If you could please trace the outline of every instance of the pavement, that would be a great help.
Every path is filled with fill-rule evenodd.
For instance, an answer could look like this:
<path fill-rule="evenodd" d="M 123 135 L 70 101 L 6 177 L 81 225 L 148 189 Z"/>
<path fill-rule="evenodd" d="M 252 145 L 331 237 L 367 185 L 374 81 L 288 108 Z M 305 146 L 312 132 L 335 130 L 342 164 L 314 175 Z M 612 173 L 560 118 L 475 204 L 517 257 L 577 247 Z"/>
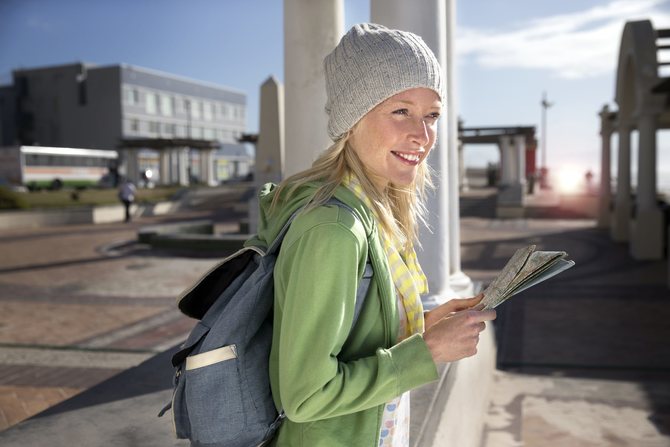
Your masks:
<path fill-rule="evenodd" d="M 480 447 L 534 446 L 571 447 L 612 446 L 658 447 L 670 445 L 670 294 L 666 261 L 632 261 L 624 244 L 613 244 L 606 231 L 596 228 L 594 221 L 549 206 L 545 218 L 494 220 L 495 190 L 475 189 L 461 196 L 462 269 L 473 281 L 489 282 L 518 246 L 533 242 L 543 249 L 566 250 L 577 265 L 572 269 L 511 299 L 500 307 L 495 327 L 499 359 Z M 111 446 L 149 446 L 145 421 L 123 419 L 129 405 L 142 405 L 159 410 L 169 397 L 171 371 L 165 368 L 171 349 L 183 339 L 194 322 L 176 313 L 173 299 L 216 260 L 154 251 L 133 242 L 139 225 L 178 220 L 214 218 L 218 231 L 232 231 L 241 215 L 233 203 L 238 196 L 214 191 L 200 196 L 176 215 L 138 219 L 129 224 L 84 225 L 3 231 L 0 235 L 0 428 L 0 446 L 61 445 L 43 434 L 62 432 L 65 439 L 74 426 L 90 440 L 117 431 Z M 170 438 L 169 419 L 150 418 L 165 438 L 151 438 L 151 445 L 185 445 Z"/>

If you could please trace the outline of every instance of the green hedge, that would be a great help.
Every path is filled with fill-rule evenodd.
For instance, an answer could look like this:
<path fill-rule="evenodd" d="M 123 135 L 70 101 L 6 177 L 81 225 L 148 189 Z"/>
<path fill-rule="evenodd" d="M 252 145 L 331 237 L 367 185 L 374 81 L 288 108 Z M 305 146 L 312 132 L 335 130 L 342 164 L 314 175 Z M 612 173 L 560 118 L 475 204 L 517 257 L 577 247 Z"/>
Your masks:
<path fill-rule="evenodd" d="M 27 202 L 21 195 L 16 193 L 5 187 L 0 187 L 0 209 L 25 209 L 29 207 Z"/>

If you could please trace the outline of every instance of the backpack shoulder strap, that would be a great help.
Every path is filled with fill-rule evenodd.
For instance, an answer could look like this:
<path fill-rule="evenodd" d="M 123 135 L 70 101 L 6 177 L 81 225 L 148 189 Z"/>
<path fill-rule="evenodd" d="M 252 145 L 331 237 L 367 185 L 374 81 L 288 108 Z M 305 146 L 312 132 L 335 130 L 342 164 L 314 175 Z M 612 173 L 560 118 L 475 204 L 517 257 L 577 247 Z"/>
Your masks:
<path fill-rule="evenodd" d="M 373 270 L 369 255 L 367 258 L 364 273 L 358 285 L 352 327 L 356 324 L 362 310 L 365 299 L 370 286 L 371 279 L 373 275 Z M 292 214 L 287 220 L 276 237 L 268 248 L 266 254 L 270 255 L 277 254 L 285 236 L 291 224 L 295 218 L 305 207 L 301 207 Z M 331 197 L 324 205 L 335 205 L 341 208 L 345 209 L 353 215 L 355 219 L 359 220 L 357 213 L 348 205 L 335 197 Z"/>

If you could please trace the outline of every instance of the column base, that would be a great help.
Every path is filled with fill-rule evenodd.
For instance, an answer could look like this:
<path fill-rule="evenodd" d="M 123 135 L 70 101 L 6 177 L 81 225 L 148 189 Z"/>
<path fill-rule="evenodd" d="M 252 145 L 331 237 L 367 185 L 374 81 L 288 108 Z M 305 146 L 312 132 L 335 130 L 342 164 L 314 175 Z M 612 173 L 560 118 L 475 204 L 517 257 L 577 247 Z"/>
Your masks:
<path fill-rule="evenodd" d="M 611 238 L 616 242 L 627 242 L 630 238 L 630 208 L 626 206 L 615 207 L 613 214 L 611 212 L 611 225 L 610 230 Z"/>
<path fill-rule="evenodd" d="M 637 260 L 659 260 L 664 258 L 664 241 L 666 230 L 664 227 L 664 217 L 662 211 L 658 209 L 652 209 L 650 210 L 638 211 L 636 217 L 630 224 L 630 252 L 632 257 Z"/>
<path fill-rule="evenodd" d="M 461 271 L 449 274 L 449 286 L 459 297 L 464 298 L 468 298 L 474 296 L 474 290 L 475 288 L 473 282 L 470 277 L 469 277 Z"/>

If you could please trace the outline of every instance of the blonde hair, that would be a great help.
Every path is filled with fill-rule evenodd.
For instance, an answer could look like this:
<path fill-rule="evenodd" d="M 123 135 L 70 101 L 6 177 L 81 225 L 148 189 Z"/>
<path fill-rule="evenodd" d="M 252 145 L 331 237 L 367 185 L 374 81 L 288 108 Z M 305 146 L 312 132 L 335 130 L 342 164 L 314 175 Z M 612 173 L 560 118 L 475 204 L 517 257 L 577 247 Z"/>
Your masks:
<path fill-rule="evenodd" d="M 427 226 L 425 200 L 427 187 L 433 187 L 429 167 L 425 161 L 420 164 L 414 181 L 410 185 L 400 186 L 389 183 L 384 191 L 378 191 L 371 179 L 376 175 L 367 169 L 349 143 L 352 129 L 319 156 L 310 168 L 291 176 L 280 183 L 274 196 L 270 209 L 271 213 L 284 196 L 290 196 L 301 187 L 309 182 L 318 181 L 322 182 L 308 202 L 306 210 L 322 205 L 329 200 L 348 175 L 354 175 L 359 181 L 363 190 L 372 203 L 373 210 L 384 230 L 393 237 L 399 246 L 408 248 L 415 242 L 420 245 L 418 239 L 419 221 Z"/>

